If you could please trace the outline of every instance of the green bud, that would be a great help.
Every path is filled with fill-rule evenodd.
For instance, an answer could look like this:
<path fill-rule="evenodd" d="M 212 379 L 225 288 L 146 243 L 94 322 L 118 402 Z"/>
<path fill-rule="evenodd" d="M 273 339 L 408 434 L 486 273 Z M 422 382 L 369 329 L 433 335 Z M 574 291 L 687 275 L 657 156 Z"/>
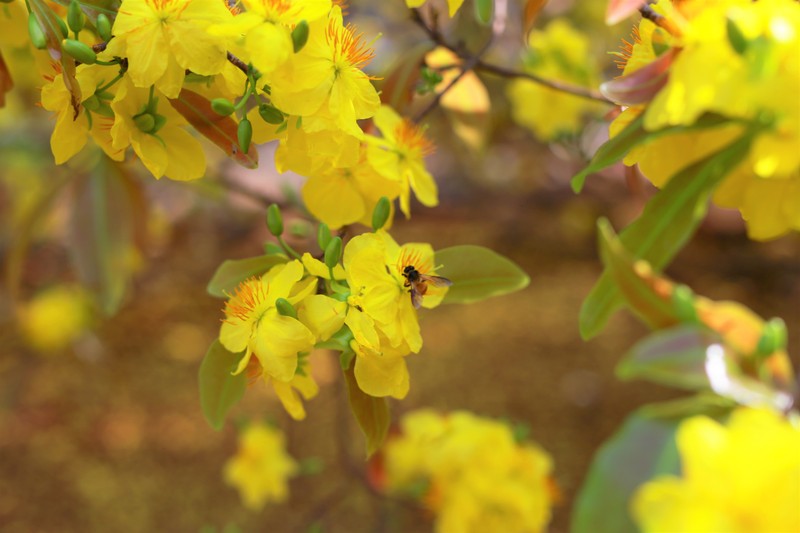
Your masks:
<path fill-rule="evenodd" d="M 264 243 L 264 250 L 265 254 L 269 255 L 273 255 L 277 254 L 284 255 L 285 253 L 282 247 L 276 244 L 271 242 Z"/>
<path fill-rule="evenodd" d="M 211 100 L 211 107 L 214 112 L 222 116 L 227 116 L 233 113 L 235 109 L 234 104 L 225 98 L 215 98 Z"/>
<path fill-rule="evenodd" d="M 101 104 L 100 100 L 97 95 L 93 94 L 83 102 L 83 106 L 90 111 L 97 111 Z"/>
<path fill-rule="evenodd" d="M 153 115 L 154 117 L 154 127 L 151 133 L 155 133 L 161 129 L 167 122 L 167 118 L 163 115 L 157 113 Z"/>
<path fill-rule="evenodd" d="M 63 37 L 67 39 L 69 35 L 67 26 L 64 20 L 59 17 L 55 17 L 55 21 L 56 20 L 58 24 Z"/>
<path fill-rule="evenodd" d="M 144 113 L 134 117 L 134 122 L 139 130 L 145 133 L 153 133 L 155 130 L 155 117 L 150 113 Z"/>
<path fill-rule="evenodd" d="M 276 204 L 272 204 L 267 208 L 266 218 L 267 226 L 271 234 L 277 237 L 281 236 L 284 230 L 281 212 L 279 206 Z"/>
<path fill-rule="evenodd" d="M 32 44 L 38 49 L 44 49 L 47 45 L 47 39 L 38 21 L 33 13 L 30 13 L 28 19 L 28 29 Z"/>
<path fill-rule="evenodd" d="M 292 318 L 297 319 L 297 313 L 295 309 L 292 305 L 287 299 L 283 298 L 278 298 L 275 302 L 276 309 L 280 315 L 287 316 Z"/>
<path fill-rule="evenodd" d="M 285 119 L 284 114 L 279 110 L 273 106 L 268 104 L 261 104 L 259 107 L 259 113 L 262 119 L 267 123 L 277 125 L 283 123 Z"/>
<path fill-rule="evenodd" d="M 325 249 L 324 256 L 324 261 L 328 268 L 333 269 L 338 264 L 342 251 L 342 239 L 338 236 L 332 238 Z"/>
<path fill-rule="evenodd" d="M 475 0 L 474 5 L 476 18 L 480 23 L 484 25 L 488 25 L 492 18 L 493 13 L 494 9 L 494 0 Z"/>
<path fill-rule="evenodd" d="M 779 318 L 773 318 L 765 324 L 756 349 L 758 355 L 763 356 L 768 356 L 778 350 L 786 348 L 787 336 L 786 327 L 784 321 Z"/>
<path fill-rule="evenodd" d="M 749 42 L 742 32 L 740 27 L 730 18 L 726 18 L 726 25 L 727 37 L 731 46 L 738 55 L 743 55 L 747 49 Z"/>
<path fill-rule="evenodd" d="M 248 153 L 252 137 L 252 124 L 247 118 L 243 118 L 238 125 L 237 134 L 239 146 L 243 153 Z"/>
<path fill-rule="evenodd" d="M 83 64 L 94 64 L 97 60 L 96 54 L 91 47 L 80 41 L 72 39 L 65 39 L 61 41 L 62 49 L 68 54 Z"/>
<path fill-rule="evenodd" d="M 75 33 L 79 32 L 84 28 L 85 22 L 85 16 L 78 1 L 76 0 L 72 0 L 68 7 L 67 16 L 67 20 L 70 30 Z"/>
<path fill-rule="evenodd" d="M 307 42 L 309 34 L 309 26 L 306 20 L 301 20 L 295 27 L 292 32 L 291 36 L 293 44 L 293 48 L 295 53 L 299 52 L 305 45 Z"/>
<path fill-rule="evenodd" d="M 687 285 L 679 285 L 675 287 L 672 296 L 672 303 L 676 314 L 681 323 L 698 323 L 699 319 L 696 312 L 694 304 L 694 293 Z"/>
<path fill-rule="evenodd" d="M 386 196 L 382 196 L 377 203 L 373 211 L 372 220 L 372 226 L 374 232 L 384 227 L 391 213 L 391 204 L 389 200 Z"/>
<path fill-rule="evenodd" d="M 328 225 L 324 223 L 320 223 L 317 233 L 317 241 L 319 246 L 321 250 L 325 250 L 329 243 L 332 237 Z"/>
<path fill-rule="evenodd" d="M 112 27 L 110 21 L 106 15 L 101 13 L 102 14 L 98 14 L 96 21 L 96 27 L 98 34 L 102 40 L 107 42 L 111 39 L 112 35 Z"/>

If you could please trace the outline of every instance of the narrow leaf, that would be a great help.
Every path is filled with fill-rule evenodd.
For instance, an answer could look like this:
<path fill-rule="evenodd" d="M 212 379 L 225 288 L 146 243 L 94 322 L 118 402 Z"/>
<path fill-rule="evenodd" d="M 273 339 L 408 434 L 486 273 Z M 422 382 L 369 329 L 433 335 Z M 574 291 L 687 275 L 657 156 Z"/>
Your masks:
<path fill-rule="evenodd" d="M 235 369 L 242 354 L 234 354 L 228 351 L 220 344 L 219 340 L 215 340 L 209 348 L 200 366 L 198 377 L 201 408 L 208 423 L 216 430 L 220 430 L 224 423 L 225 418 L 230 409 L 238 403 L 244 395 L 246 389 L 247 379 L 244 372 L 235 376 L 231 374 Z"/>
<path fill-rule="evenodd" d="M 508 259 L 487 248 L 471 245 L 460 245 L 437 251 L 435 255 L 436 264 L 442 266 L 435 274 L 451 279 L 452 283 L 442 303 L 470 303 L 521 290 L 529 284 L 530 278 L 521 268 Z"/>
<path fill-rule="evenodd" d="M 600 92 L 609 99 L 619 104 L 628 106 L 647 103 L 652 100 L 655 96 L 667 83 L 671 65 L 678 53 L 678 49 L 672 48 L 642 68 L 604 83 L 600 87 Z"/>
<path fill-rule="evenodd" d="M 646 260 L 656 271 L 664 268 L 692 235 L 705 214 L 710 196 L 715 188 L 746 156 L 754 135 L 754 130 L 749 132 L 723 149 L 682 170 L 670 179 L 666 186 L 649 201 L 640 217 L 621 232 L 620 239 L 625 248 L 636 258 Z M 601 330 L 613 312 L 620 307 L 622 300 L 620 290 L 613 282 L 610 272 L 605 271 L 583 304 L 580 315 L 580 331 L 584 339 L 591 338 Z"/>
<path fill-rule="evenodd" d="M 547 0 L 527 0 L 524 10 L 523 17 L 523 34 L 526 35 L 531 31 L 543 7 L 547 4 Z"/>
<path fill-rule="evenodd" d="M 232 291 L 243 281 L 250 277 L 265 273 L 271 268 L 277 265 L 287 262 L 286 256 L 273 254 L 254 257 L 238 260 L 226 260 L 218 267 L 207 287 L 207 292 L 211 295 L 216 297 L 225 298 Z"/>
<path fill-rule="evenodd" d="M 183 89 L 176 100 L 171 100 L 172 106 L 201 134 L 225 152 L 230 158 L 246 168 L 253 169 L 258 167 L 258 153 L 254 146 L 251 142 L 246 154 L 239 147 L 237 122 L 229 116 L 221 116 L 212 109 L 210 101 L 204 97 L 187 89 Z"/>
<path fill-rule="evenodd" d="M 607 25 L 614 25 L 626 19 L 635 13 L 645 4 L 645 0 L 609 0 L 606 13 L 605 21 Z"/>
<path fill-rule="evenodd" d="M 420 69 L 424 62 L 424 56 L 431 50 L 432 46 L 428 41 L 416 45 L 405 51 L 386 76 L 381 86 L 380 98 L 382 102 L 388 104 L 402 114 L 407 109 L 413 98 L 419 78 Z"/>
<path fill-rule="evenodd" d="M 478 22 L 484 25 L 488 25 L 492 18 L 494 10 L 494 0 L 474 0 L 474 8 L 476 19 Z"/>
<path fill-rule="evenodd" d="M 5 107 L 5 95 L 13 89 L 14 85 L 12 77 L 1 53 L 0 54 L 0 108 Z"/>
<path fill-rule="evenodd" d="M 379 398 L 368 395 L 360 389 L 354 375 L 354 365 L 351 364 L 349 368 L 344 371 L 350 407 L 366 440 L 367 457 L 373 455 L 382 445 L 387 435 L 391 419 L 386 398 Z"/>

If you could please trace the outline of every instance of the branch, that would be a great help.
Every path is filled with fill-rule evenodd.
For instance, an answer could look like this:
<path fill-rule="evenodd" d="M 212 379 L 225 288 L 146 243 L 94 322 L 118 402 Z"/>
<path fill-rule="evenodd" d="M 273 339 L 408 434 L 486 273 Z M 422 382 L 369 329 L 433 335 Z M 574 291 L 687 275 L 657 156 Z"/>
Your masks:
<path fill-rule="evenodd" d="M 239 58 L 233 54 L 229 50 L 227 53 L 227 60 L 232 64 L 242 71 L 245 75 L 249 74 L 248 66 Z"/>
<path fill-rule="evenodd" d="M 467 53 L 462 49 L 450 44 L 439 31 L 429 26 L 423 19 L 418 10 L 414 9 L 411 13 L 412 20 L 421 28 L 434 43 L 449 50 L 465 60 L 464 68 L 469 66 L 475 70 L 493 74 L 507 78 L 520 78 L 528 80 L 558 91 L 593 100 L 610 105 L 616 105 L 605 97 L 598 91 L 563 82 L 545 79 L 537 75 L 496 65 L 483 61 L 479 57 L 484 51 L 474 56 Z M 470 59 L 475 60 L 472 65 Z M 439 97 L 435 101 L 438 105 Z"/>

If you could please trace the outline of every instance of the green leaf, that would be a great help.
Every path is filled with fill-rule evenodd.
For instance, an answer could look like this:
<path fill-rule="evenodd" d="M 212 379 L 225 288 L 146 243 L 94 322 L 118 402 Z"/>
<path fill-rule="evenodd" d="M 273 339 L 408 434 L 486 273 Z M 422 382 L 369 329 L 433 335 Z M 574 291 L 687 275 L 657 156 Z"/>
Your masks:
<path fill-rule="evenodd" d="M 582 189 L 588 175 L 598 172 L 620 161 L 634 148 L 640 145 L 645 144 L 665 135 L 717 127 L 732 122 L 729 118 L 713 114 L 705 114 L 690 126 L 673 126 L 654 131 L 648 131 L 644 129 L 644 113 L 642 113 L 615 136 L 602 145 L 596 152 L 588 166 L 572 178 L 571 185 L 574 192 L 579 193 Z"/>
<path fill-rule="evenodd" d="M 272 254 L 237 260 L 226 260 L 219 266 L 212 278 L 207 287 L 207 292 L 212 296 L 224 298 L 232 291 L 243 281 L 250 277 L 265 273 L 271 268 L 277 265 L 288 262 L 286 256 Z"/>
<path fill-rule="evenodd" d="M 633 257 L 647 261 L 657 271 L 663 269 L 688 240 L 694 232 L 706 213 L 710 196 L 718 184 L 746 157 L 756 130 L 753 129 L 721 150 L 683 169 L 670 179 L 666 186 L 649 201 L 640 217 L 620 233 L 620 241 Z M 591 338 L 601 330 L 613 312 L 622 305 L 621 292 L 614 282 L 607 268 L 583 304 L 580 313 L 580 332 L 584 339 Z"/>
<path fill-rule="evenodd" d="M 529 284 L 530 278 L 521 268 L 508 259 L 487 248 L 473 245 L 460 245 L 436 251 L 435 256 L 436 264 L 442 266 L 435 274 L 448 278 L 452 283 L 442 303 L 469 303 L 481 301 L 491 297 L 510 293 L 523 289 Z"/>
<path fill-rule="evenodd" d="M 369 457 L 379 449 L 386 438 L 391 420 L 388 404 L 385 398 L 374 397 L 366 394 L 358 386 L 354 373 L 354 364 L 350 366 L 344 373 L 346 379 L 348 396 L 350 407 L 366 439 L 367 457 Z"/>
<path fill-rule="evenodd" d="M 494 0 L 475 0 L 474 5 L 476 20 L 483 25 L 488 25 L 491 21 L 494 10 Z"/>
<path fill-rule="evenodd" d="M 578 496 L 573 512 L 572 533 L 635 533 L 639 531 L 632 521 L 629 510 L 632 497 L 640 485 L 658 475 L 679 473 L 680 461 L 674 438 L 675 433 L 681 421 L 686 417 L 699 414 L 705 414 L 717 419 L 726 415 L 729 409 L 727 404 L 716 399 L 697 396 L 692 398 L 643 407 L 631 414 L 620 429 L 597 452 Z"/>
<path fill-rule="evenodd" d="M 656 332 L 635 345 L 617 365 L 616 374 L 621 380 L 642 379 L 665 385 L 692 390 L 709 390 L 709 379 L 706 372 L 706 355 L 708 347 L 721 341 L 718 335 L 699 325 L 681 325 L 670 329 Z"/>
<path fill-rule="evenodd" d="M 201 364 L 199 371 L 199 386 L 201 407 L 204 415 L 209 424 L 216 430 L 220 430 L 230 409 L 239 402 L 244 395 L 246 389 L 247 379 L 244 372 L 235 376 L 231 374 L 235 369 L 242 354 L 234 354 L 225 349 L 216 339 L 209 348 Z"/>

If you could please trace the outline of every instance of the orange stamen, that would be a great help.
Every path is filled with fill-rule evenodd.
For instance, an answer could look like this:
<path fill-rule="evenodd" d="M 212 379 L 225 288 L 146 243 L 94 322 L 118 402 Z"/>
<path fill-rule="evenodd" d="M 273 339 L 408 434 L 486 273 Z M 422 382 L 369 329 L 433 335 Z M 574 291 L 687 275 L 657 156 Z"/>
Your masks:
<path fill-rule="evenodd" d="M 435 145 L 424 135 L 424 131 L 419 127 L 407 119 L 404 119 L 396 128 L 394 133 L 398 144 L 406 147 L 411 150 L 417 150 L 420 156 L 427 156 L 435 151 Z"/>
<path fill-rule="evenodd" d="M 226 303 L 224 310 L 226 317 L 235 317 L 241 320 L 247 320 L 266 297 L 269 287 L 259 282 L 258 278 L 252 277 L 244 281 L 237 286 L 234 293 Z"/>
<path fill-rule="evenodd" d="M 338 26 L 335 19 L 331 19 L 328 24 L 326 35 L 327 41 L 334 50 L 334 63 L 339 59 L 344 59 L 351 67 L 360 69 L 368 64 L 374 57 L 374 50 L 367 45 L 363 40 L 363 33 L 355 34 L 355 27 L 350 24 L 346 26 Z"/>
<path fill-rule="evenodd" d="M 641 43 L 641 39 L 638 26 L 634 26 L 631 33 L 630 42 L 623 38 L 620 47 L 620 52 L 616 53 L 617 57 L 614 61 L 620 70 L 624 70 L 633 53 L 634 46 Z"/>

